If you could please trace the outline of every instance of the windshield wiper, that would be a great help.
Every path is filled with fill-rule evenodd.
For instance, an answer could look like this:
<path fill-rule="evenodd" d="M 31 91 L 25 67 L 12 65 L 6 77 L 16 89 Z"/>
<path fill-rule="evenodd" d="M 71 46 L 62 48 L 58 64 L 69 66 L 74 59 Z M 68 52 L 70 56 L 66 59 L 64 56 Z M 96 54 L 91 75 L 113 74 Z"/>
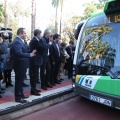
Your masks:
<path fill-rule="evenodd" d="M 87 58 L 86 60 L 82 60 L 79 64 L 79 66 L 83 65 L 83 64 L 87 66 L 89 66 L 87 73 L 91 73 L 89 74 L 100 72 L 100 75 L 109 75 L 106 73 L 109 72 L 110 73 L 109 76 L 113 79 L 118 79 L 117 75 L 110 70 L 110 68 L 100 66 L 91 64 L 90 63 L 86 63 L 84 62 L 89 60 Z"/>

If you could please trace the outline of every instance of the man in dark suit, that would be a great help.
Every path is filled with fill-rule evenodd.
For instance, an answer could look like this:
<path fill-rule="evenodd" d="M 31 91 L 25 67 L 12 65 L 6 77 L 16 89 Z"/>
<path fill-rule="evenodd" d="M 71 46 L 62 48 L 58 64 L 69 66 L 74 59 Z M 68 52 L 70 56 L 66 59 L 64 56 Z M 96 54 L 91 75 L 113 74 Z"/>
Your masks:
<path fill-rule="evenodd" d="M 43 53 L 43 63 L 40 69 L 41 84 L 41 88 L 44 90 L 47 90 L 47 87 L 52 87 L 52 84 L 51 86 L 49 82 L 50 78 L 50 67 L 49 54 L 50 56 L 49 49 L 50 45 L 49 44 L 49 39 L 51 35 L 51 30 L 47 29 L 44 31 L 44 34 L 42 38 L 41 39 L 43 46 L 44 44 L 45 50 Z"/>
<path fill-rule="evenodd" d="M 37 50 L 36 54 L 37 55 L 31 58 L 30 59 L 30 78 L 31 90 L 31 94 L 37 96 L 41 95 L 37 92 L 40 92 L 40 90 L 37 90 L 36 87 L 37 80 L 39 76 L 39 69 L 43 62 L 43 56 L 42 52 L 44 52 L 45 48 L 41 43 L 40 37 L 41 39 L 41 33 L 42 33 L 39 29 L 35 29 L 37 30 L 34 30 L 34 36 L 32 40 L 30 42 L 30 51 L 33 51 L 35 49 Z"/>
<path fill-rule="evenodd" d="M 59 71 L 61 61 L 60 54 L 60 48 L 59 43 L 58 43 L 60 39 L 60 35 L 58 34 L 54 34 L 53 36 L 53 40 L 52 44 L 50 48 L 50 55 L 51 69 L 50 83 L 53 85 L 57 84 L 61 84 L 60 83 L 57 78 Z"/>
<path fill-rule="evenodd" d="M 73 45 L 74 45 L 74 41 L 72 40 L 69 41 L 69 46 L 66 47 L 66 51 L 70 57 L 67 59 L 66 68 L 68 72 L 68 79 L 71 79 L 73 75 L 73 61 L 75 48 Z"/>
<path fill-rule="evenodd" d="M 28 96 L 25 96 L 23 92 L 23 82 L 26 74 L 26 70 L 29 64 L 29 58 L 35 56 L 35 54 L 36 50 L 33 50 L 32 53 L 27 53 L 27 49 L 25 43 L 24 44 L 24 39 L 26 39 L 26 29 L 24 28 L 19 28 L 17 31 L 17 37 L 13 40 L 12 47 L 12 54 L 13 64 L 13 68 L 15 72 L 15 101 L 21 103 L 25 103 L 28 101 L 23 99 L 28 98 Z"/>

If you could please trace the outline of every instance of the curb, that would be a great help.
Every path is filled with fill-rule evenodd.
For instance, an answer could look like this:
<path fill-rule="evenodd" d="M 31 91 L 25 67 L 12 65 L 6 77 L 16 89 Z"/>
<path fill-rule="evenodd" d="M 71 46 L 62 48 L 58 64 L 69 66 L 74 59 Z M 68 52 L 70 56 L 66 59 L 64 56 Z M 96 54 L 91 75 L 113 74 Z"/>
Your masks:
<path fill-rule="evenodd" d="M 36 99 L 31 102 L 23 104 L 17 105 L 18 106 L 8 108 L 1 111 L 0 112 L 0 120 L 12 120 L 26 115 L 32 113 L 46 108 L 56 104 L 64 101 L 71 98 L 76 96 L 77 95 L 74 91 L 73 89 L 69 89 L 61 92 L 58 92 L 58 93 L 43 97 L 43 98 Z"/>

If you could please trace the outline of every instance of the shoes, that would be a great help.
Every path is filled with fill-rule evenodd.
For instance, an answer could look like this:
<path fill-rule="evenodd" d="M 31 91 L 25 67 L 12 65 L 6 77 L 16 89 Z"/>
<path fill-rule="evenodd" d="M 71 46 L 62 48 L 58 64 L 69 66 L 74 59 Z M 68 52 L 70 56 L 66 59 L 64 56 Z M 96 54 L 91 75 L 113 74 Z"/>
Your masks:
<path fill-rule="evenodd" d="M 48 83 L 46 86 L 46 87 L 50 88 L 54 87 L 52 85 Z"/>
<path fill-rule="evenodd" d="M 0 93 L 1 94 L 5 93 L 6 92 L 1 90 Z"/>
<path fill-rule="evenodd" d="M 60 80 L 65 80 L 62 78 L 60 78 Z"/>
<path fill-rule="evenodd" d="M 10 84 L 7 85 L 12 86 L 14 85 L 10 83 Z"/>
<path fill-rule="evenodd" d="M 28 87 L 30 85 L 28 85 L 24 83 L 23 82 L 23 87 Z"/>
<path fill-rule="evenodd" d="M 37 92 L 31 92 L 31 95 L 39 96 L 42 95 Z"/>
<path fill-rule="evenodd" d="M 61 84 L 61 83 L 57 81 L 57 82 L 54 83 L 56 84 Z"/>
<path fill-rule="evenodd" d="M 40 81 L 37 81 L 37 83 L 40 83 Z"/>
<path fill-rule="evenodd" d="M 52 86 L 56 86 L 55 83 L 51 83 Z"/>
<path fill-rule="evenodd" d="M 5 83 L 5 80 L 3 80 L 2 83 Z"/>
<path fill-rule="evenodd" d="M 62 82 L 62 80 L 59 80 L 59 82 Z"/>
<path fill-rule="evenodd" d="M 1 88 L 1 90 L 5 90 L 5 88 Z"/>
<path fill-rule="evenodd" d="M 10 85 L 12 87 L 14 85 L 10 83 L 9 85 L 7 82 L 6 87 L 7 89 Z"/>
<path fill-rule="evenodd" d="M 15 100 L 15 102 L 22 103 L 27 103 L 28 101 L 27 100 L 19 99 L 20 100 Z"/>
<path fill-rule="evenodd" d="M 41 87 L 41 89 L 46 90 L 48 89 L 45 87 Z"/>
<path fill-rule="evenodd" d="M 41 92 L 41 90 L 36 89 L 36 92 Z"/>
<path fill-rule="evenodd" d="M 30 97 L 26 95 L 25 97 L 25 95 L 21 97 L 23 98 L 21 99 L 25 99 Z"/>

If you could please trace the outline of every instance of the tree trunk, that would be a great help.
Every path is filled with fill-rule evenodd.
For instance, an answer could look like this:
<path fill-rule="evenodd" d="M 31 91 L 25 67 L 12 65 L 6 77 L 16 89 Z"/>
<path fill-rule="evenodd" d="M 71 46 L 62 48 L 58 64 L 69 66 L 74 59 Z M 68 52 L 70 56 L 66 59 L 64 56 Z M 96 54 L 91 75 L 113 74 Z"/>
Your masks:
<path fill-rule="evenodd" d="M 34 35 L 33 32 L 34 32 L 36 25 L 35 27 L 36 19 L 36 0 L 32 0 L 32 8 L 31 21 L 31 39 Z"/>
<path fill-rule="evenodd" d="M 61 9 L 60 22 L 60 34 L 61 36 L 62 28 L 62 16 L 63 4 L 63 0 L 61 2 Z"/>
<path fill-rule="evenodd" d="M 5 0 L 4 7 L 4 27 L 8 27 L 8 21 L 7 8 L 7 0 Z"/>
<path fill-rule="evenodd" d="M 56 6 L 56 10 L 55 19 L 55 33 L 58 33 L 58 19 L 57 14 L 58 10 L 58 6 Z"/>

